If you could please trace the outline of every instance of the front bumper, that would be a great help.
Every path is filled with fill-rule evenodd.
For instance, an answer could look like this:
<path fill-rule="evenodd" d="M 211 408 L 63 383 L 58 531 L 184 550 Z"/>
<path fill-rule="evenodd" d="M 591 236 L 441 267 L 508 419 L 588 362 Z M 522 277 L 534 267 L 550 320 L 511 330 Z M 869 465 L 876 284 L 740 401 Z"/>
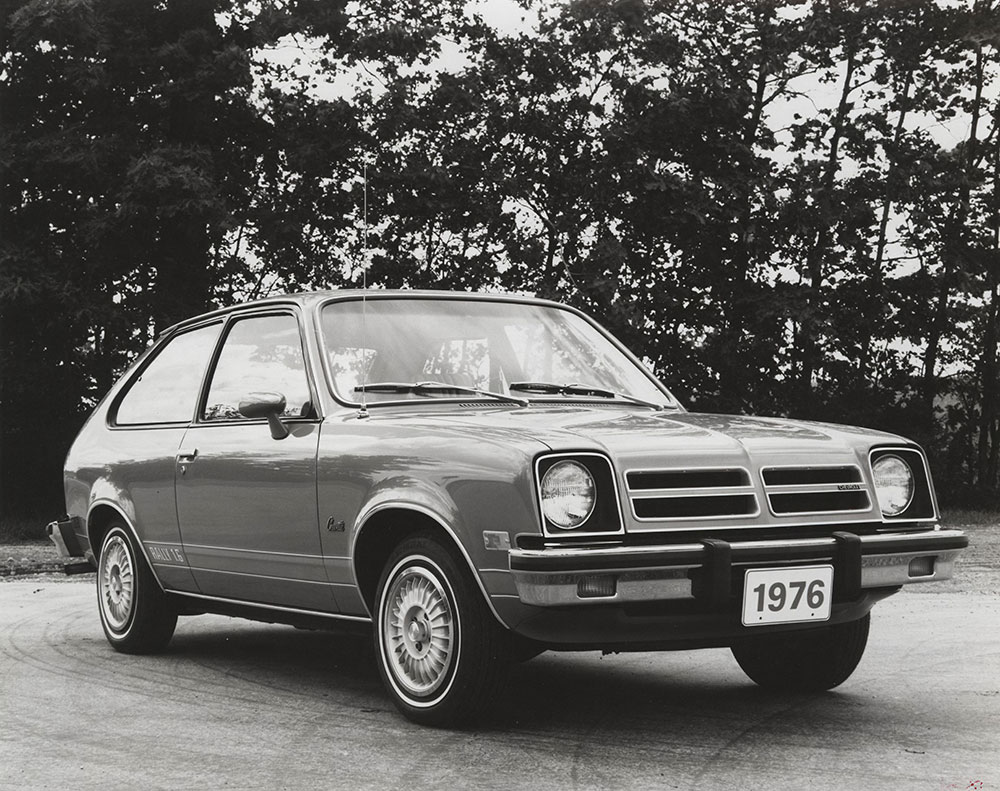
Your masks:
<path fill-rule="evenodd" d="M 827 563 L 834 565 L 834 599 L 844 602 L 854 600 L 869 590 L 895 588 L 909 583 L 940 581 L 953 577 L 955 559 L 969 543 L 965 534 L 957 530 L 932 529 L 919 532 L 863 535 L 838 530 L 828 537 L 730 542 L 709 538 L 699 542 L 673 545 L 512 549 L 509 554 L 510 569 L 522 604 L 540 607 L 573 606 L 688 600 L 723 606 L 739 595 L 745 569 Z"/>

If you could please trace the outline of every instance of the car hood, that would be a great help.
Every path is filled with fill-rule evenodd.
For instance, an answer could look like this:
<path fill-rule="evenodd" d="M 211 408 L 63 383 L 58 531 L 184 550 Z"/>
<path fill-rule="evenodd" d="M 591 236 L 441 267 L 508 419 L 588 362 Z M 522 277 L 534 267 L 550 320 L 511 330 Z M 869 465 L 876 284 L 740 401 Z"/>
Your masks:
<path fill-rule="evenodd" d="M 803 456 L 828 457 L 866 452 L 871 445 L 903 442 L 898 436 L 862 428 L 771 418 L 680 412 L 643 412 L 630 407 L 533 406 L 518 410 L 486 410 L 470 413 L 427 416 L 430 420 L 462 425 L 484 438 L 499 433 L 528 443 L 535 441 L 554 451 L 580 450 L 603 451 L 616 458 L 669 457 L 675 460 L 692 457 L 713 458 L 732 456 L 741 458 Z"/>
<path fill-rule="evenodd" d="M 678 412 L 656 412 L 627 405 L 533 404 L 526 408 L 444 408 L 445 404 L 392 417 L 397 443 L 401 427 L 422 436 L 435 435 L 444 453 L 473 452 L 483 464 L 509 464 L 511 450 L 526 461 L 545 453 L 602 453 L 612 460 L 626 533 L 690 529 L 692 522 L 683 512 L 693 498 L 705 498 L 696 505 L 698 529 L 723 529 L 750 525 L 774 527 L 792 524 L 846 524 L 879 519 L 868 457 L 873 446 L 913 446 L 898 436 L 859 428 L 781 419 Z M 764 483 L 769 468 L 798 469 L 793 475 L 805 483 L 790 493 L 779 483 L 773 491 Z M 660 490 L 655 484 L 657 472 L 683 473 L 689 482 Z M 709 470 L 737 471 L 742 483 L 715 484 L 712 477 L 699 475 Z M 778 511 L 772 503 L 772 497 L 787 498 Z M 788 498 L 795 498 L 793 511 Z"/>

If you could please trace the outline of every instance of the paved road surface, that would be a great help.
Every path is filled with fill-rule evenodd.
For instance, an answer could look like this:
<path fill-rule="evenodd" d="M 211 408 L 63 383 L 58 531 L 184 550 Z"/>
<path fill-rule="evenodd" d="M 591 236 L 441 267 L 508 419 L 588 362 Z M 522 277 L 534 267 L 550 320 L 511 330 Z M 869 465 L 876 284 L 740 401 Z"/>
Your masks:
<path fill-rule="evenodd" d="M 598 653 L 545 655 L 516 669 L 510 694 L 494 722 L 471 733 L 414 727 L 396 714 L 381 690 L 366 640 L 210 616 L 182 619 L 168 653 L 154 658 L 116 655 L 105 642 L 98 622 L 91 578 L 68 580 L 45 576 L 0 585 L 0 789 L 402 789 L 705 789 L 1000 790 L 1000 596 L 980 593 L 902 593 L 875 607 L 868 651 L 855 675 L 835 693 L 774 698 L 750 685 L 726 650 L 600 657 Z"/>

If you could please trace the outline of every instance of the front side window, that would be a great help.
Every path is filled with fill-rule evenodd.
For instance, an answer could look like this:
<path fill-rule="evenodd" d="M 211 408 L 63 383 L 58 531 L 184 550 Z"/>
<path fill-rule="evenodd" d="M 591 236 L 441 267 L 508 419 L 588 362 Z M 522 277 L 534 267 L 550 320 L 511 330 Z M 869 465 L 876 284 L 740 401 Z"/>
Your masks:
<path fill-rule="evenodd" d="M 188 423 L 192 419 L 203 376 L 221 330 L 221 322 L 179 334 L 168 340 L 129 388 L 119 403 L 115 418 L 116 425 L 133 425 L 167 423 Z"/>
<path fill-rule="evenodd" d="M 280 393 L 286 398 L 286 407 L 282 417 L 304 417 L 312 414 L 310 393 L 297 321 L 293 315 L 282 314 L 247 318 L 236 321 L 227 335 L 212 377 L 202 419 L 210 421 L 245 419 L 239 412 L 239 404 L 256 392 Z"/>

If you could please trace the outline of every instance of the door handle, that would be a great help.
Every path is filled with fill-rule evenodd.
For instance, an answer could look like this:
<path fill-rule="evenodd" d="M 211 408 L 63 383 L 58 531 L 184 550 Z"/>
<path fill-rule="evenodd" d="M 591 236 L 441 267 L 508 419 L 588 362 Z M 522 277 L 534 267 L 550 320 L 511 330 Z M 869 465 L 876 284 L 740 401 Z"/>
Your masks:
<path fill-rule="evenodd" d="M 182 476 L 186 474 L 187 464 L 195 461 L 198 455 L 198 450 L 194 449 L 191 453 L 177 453 L 176 460 L 179 467 L 179 471 Z"/>

